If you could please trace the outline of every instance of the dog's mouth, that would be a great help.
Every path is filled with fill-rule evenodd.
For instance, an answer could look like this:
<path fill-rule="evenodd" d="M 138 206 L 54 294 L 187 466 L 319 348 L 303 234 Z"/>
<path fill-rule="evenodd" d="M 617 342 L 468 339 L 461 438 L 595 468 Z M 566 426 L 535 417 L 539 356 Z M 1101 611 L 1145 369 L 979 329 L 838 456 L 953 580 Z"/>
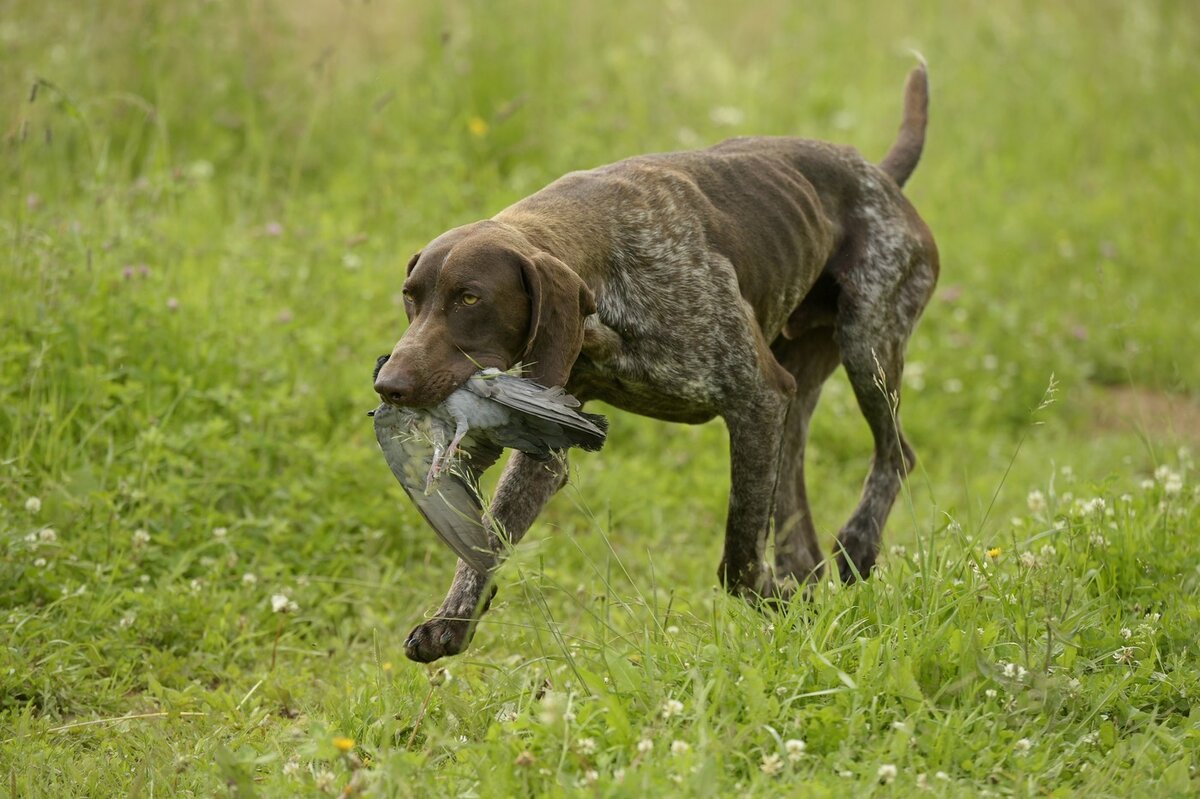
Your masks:
<path fill-rule="evenodd" d="M 392 361 L 391 356 L 381 356 L 377 360 L 374 376 L 374 389 L 384 403 L 395 407 L 414 409 L 428 409 L 438 406 L 467 381 L 479 369 L 472 363 L 468 363 L 464 368 L 454 369 L 447 368 L 424 374 L 417 370 L 407 370 L 395 365 L 390 369 L 386 368 Z"/>

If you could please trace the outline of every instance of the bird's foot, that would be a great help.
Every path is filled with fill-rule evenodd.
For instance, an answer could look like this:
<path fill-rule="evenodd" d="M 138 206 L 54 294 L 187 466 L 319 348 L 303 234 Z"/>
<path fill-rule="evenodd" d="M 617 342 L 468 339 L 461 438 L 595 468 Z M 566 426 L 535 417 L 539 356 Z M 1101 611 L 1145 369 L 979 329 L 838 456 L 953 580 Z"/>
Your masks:
<path fill-rule="evenodd" d="M 458 452 L 458 437 L 445 449 L 436 451 L 426 478 L 425 494 L 428 495 L 432 493 L 437 481 L 443 472 L 448 470 Z"/>

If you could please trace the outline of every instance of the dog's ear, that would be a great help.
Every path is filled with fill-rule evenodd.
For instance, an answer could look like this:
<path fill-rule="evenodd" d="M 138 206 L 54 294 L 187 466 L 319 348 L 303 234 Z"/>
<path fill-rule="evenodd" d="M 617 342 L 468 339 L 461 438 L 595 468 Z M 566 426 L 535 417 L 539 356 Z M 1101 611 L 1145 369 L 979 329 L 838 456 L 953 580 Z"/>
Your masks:
<path fill-rule="evenodd" d="M 564 386 L 581 349 L 584 336 L 583 319 L 596 311 L 594 296 L 582 279 L 561 261 L 548 253 L 540 252 L 532 257 L 522 257 L 522 276 L 531 301 L 529 335 L 521 361 L 530 365 L 530 377 L 547 386 Z"/>
<path fill-rule="evenodd" d="M 423 251 L 419 251 L 413 255 L 407 264 L 406 269 L 406 276 L 411 274 L 421 255 Z"/>

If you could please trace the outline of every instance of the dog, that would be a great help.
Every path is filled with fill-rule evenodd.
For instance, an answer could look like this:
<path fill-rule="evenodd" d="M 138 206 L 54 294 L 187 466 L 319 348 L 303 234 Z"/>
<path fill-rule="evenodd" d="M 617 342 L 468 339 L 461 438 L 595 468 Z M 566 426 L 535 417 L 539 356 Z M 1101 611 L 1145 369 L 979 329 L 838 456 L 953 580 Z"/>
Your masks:
<path fill-rule="evenodd" d="M 842 364 L 874 438 L 874 457 L 858 505 L 837 536 L 834 558 L 842 581 L 868 577 L 875 563 L 886 518 L 916 458 L 900 427 L 898 411 L 905 346 L 936 285 L 940 263 L 932 233 L 901 191 L 923 152 L 928 111 L 928 77 L 923 64 L 911 70 L 905 85 L 903 121 L 894 144 L 877 166 L 850 147 L 792 137 L 738 137 L 702 150 L 640 156 L 590 170 L 570 173 L 490 218 L 452 229 L 436 238 L 409 260 L 402 293 L 409 326 L 376 376 L 374 389 L 386 403 L 412 407 L 436 406 L 480 368 L 528 364 L 527 375 L 547 386 L 563 386 L 575 396 L 667 421 L 697 424 L 721 415 L 730 435 L 731 493 L 719 580 L 729 592 L 753 601 L 782 601 L 821 576 L 825 564 L 810 513 L 804 475 L 804 454 L 810 420 L 825 379 Z M 492 577 L 459 561 L 452 585 L 436 615 L 413 630 L 405 642 L 407 657 L 423 663 L 463 652 L 495 593 Z M 518 452 L 511 456 L 495 489 L 490 538 L 497 556 L 520 540 L 568 475 L 565 458 L 550 467 Z M 768 535 L 774 530 L 774 567 L 764 562 Z"/>

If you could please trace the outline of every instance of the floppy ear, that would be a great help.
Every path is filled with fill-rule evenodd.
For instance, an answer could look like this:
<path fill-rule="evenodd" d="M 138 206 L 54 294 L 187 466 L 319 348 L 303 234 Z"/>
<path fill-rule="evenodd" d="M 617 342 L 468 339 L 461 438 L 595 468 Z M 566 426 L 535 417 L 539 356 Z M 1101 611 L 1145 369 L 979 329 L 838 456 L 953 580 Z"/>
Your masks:
<path fill-rule="evenodd" d="M 522 257 L 522 274 L 531 302 L 529 335 L 521 361 L 530 364 L 530 377 L 547 386 L 564 386 L 582 346 L 584 318 L 596 310 L 593 294 L 581 278 L 561 261 L 548 253 L 540 252 L 532 257 Z"/>
<path fill-rule="evenodd" d="M 423 251 L 419 251 L 412 256 L 408 263 L 406 267 L 406 275 L 410 274 L 417 263 Z"/>

